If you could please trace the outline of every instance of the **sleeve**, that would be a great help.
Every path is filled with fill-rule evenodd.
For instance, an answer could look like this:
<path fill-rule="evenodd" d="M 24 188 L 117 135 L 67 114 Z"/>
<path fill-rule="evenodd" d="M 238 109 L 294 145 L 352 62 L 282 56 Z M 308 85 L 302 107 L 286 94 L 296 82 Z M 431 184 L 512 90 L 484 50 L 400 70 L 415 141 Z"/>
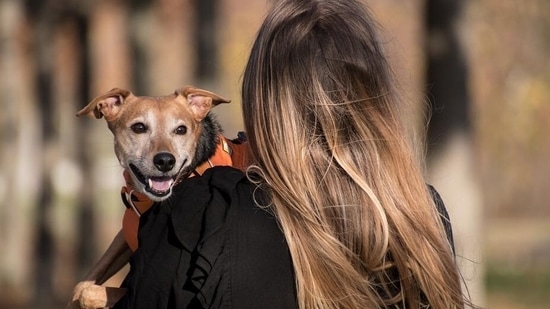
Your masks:
<path fill-rule="evenodd" d="M 453 235 L 452 227 L 450 219 L 448 212 L 440 195 L 434 187 L 430 185 L 428 185 L 430 193 L 434 201 L 438 211 L 444 227 L 448 241 L 451 246 L 453 253 L 455 253 L 455 249 Z"/>

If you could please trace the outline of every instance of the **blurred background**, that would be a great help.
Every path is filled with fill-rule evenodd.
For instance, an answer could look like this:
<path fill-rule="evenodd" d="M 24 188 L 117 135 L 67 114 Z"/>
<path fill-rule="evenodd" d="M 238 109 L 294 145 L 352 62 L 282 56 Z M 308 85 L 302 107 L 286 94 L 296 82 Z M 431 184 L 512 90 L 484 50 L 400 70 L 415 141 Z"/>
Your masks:
<path fill-rule="evenodd" d="M 61 308 L 69 299 L 72 288 L 104 251 L 120 227 L 123 208 L 119 195 L 123 172 L 114 156 L 112 137 L 103 120 L 77 119 L 74 114 L 94 97 L 116 87 L 125 88 L 139 95 L 165 95 L 188 83 L 233 99 L 231 104 L 214 109 L 229 138 L 242 129 L 240 110 L 240 84 L 244 65 L 255 34 L 271 0 L 0 0 L 0 308 Z M 381 41 L 396 74 L 413 136 L 427 147 L 427 178 L 440 192 L 449 209 L 454 226 L 458 262 L 473 302 L 487 308 L 547 308 L 550 296 L 550 163 L 550 0 L 365 0 L 381 25 Z M 428 128 L 420 122 L 425 114 L 433 115 Z M 124 271 L 108 283 L 116 286 L 123 277 Z"/>

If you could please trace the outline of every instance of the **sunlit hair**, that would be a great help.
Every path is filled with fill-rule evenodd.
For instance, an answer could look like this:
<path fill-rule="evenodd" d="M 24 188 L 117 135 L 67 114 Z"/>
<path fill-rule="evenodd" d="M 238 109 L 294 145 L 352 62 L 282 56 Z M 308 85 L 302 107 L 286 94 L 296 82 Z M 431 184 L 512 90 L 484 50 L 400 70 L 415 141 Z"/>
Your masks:
<path fill-rule="evenodd" d="M 260 184 L 268 188 L 271 208 L 278 218 L 288 243 L 294 266 L 300 308 L 420 308 L 428 302 L 432 308 L 464 308 L 458 271 L 438 213 L 402 126 L 387 64 L 375 35 L 376 25 L 362 5 L 352 0 L 284 0 L 277 2 L 266 18 L 257 36 L 243 78 L 243 114 L 255 165 L 251 170 L 260 175 Z"/>

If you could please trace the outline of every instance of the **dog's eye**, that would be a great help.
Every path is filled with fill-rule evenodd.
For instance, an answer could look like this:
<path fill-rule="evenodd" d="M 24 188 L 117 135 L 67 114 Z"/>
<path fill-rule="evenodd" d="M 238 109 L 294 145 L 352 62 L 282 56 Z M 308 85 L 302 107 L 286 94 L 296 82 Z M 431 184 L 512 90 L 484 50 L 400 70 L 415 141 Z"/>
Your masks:
<path fill-rule="evenodd" d="M 174 134 L 181 135 L 185 135 L 187 131 L 187 127 L 185 126 L 180 126 L 176 128 L 174 132 L 176 133 Z"/>
<path fill-rule="evenodd" d="M 145 133 L 147 130 L 147 128 L 145 124 L 141 123 L 136 123 L 132 125 L 131 128 L 132 131 L 137 134 Z"/>

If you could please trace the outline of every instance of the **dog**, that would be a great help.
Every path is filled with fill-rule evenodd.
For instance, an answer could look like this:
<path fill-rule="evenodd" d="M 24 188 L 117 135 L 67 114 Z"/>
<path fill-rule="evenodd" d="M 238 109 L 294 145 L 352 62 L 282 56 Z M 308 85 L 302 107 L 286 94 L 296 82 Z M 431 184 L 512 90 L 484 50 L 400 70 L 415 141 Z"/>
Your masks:
<path fill-rule="evenodd" d="M 116 88 L 95 98 L 86 106 L 78 112 L 77 116 L 86 116 L 98 119 L 104 118 L 114 137 L 114 150 L 120 165 L 124 168 L 126 181 L 131 183 L 133 189 L 151 201 L 160 202 L 169 198 L 175 185 L 183 179 L 190 176 L 203 162 L 207 162 L 215 154 L 221 138 L 221 127 L 210 112 L 212 108 L 222 103 L 230 103 L 231 101 L 209 91 L 190 86 L 185 86 L 169 95 L 156 97 L 138 96 L 127 90 Z M 67 308 L 100 308 L 113 306 L 126 292 L 124 288 L 106 287 L 100 285 L 117 272 L 129 261 L 132 251 L 121 230 L 115 237 L 107 250 L 85 278 L 75 286 L 71 300 Z"/>

